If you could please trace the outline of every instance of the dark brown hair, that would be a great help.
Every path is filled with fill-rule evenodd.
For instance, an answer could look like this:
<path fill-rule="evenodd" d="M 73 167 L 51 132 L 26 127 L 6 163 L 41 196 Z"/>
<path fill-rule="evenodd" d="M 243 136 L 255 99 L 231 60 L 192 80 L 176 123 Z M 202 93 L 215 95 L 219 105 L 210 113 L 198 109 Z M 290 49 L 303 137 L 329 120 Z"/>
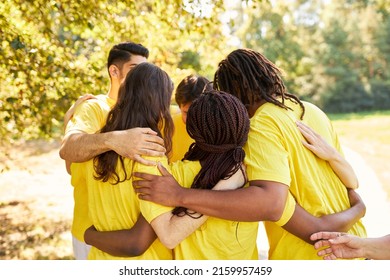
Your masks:
<path fill-rule="evenodd" d="M 193 75 L 189 75 L 182 80 L 179 84 L 176 89 L 175 96 L 175 101 L 179 107 L 185 105 L 194 101 L 203 91 L 212 89 L 212 85 L 208 79 L 202 76 Z"/>
<path fill-rule="evenodd" d="M 291 109 L 284 104 L 284 100 L 288 99 L 300 105 L 302 109 L 301 119 L 303 117 L 305 110 L 304 106 L 297 96 L 288 93 L 281 77 L 281 71 L 270 61 L 260 53 L 250 49 L 237 49 L 229 54 L 226 58 L 219 63 L 218 68 L 214 76 L 214 88 L 227 92 L 234 95 L 239 98 L 244 105 L 248 106 L 260 101 L 264 100 L 285 109 Z M 279 97 L 283 101 L 278 101 Z"/>
<path fill-rule="evenodd" d="M 188 133 L 195 141 L 190 147 L 188 152 L 184 155 L 184 160 L 196 161 L 200 161 L 201 169 L 193 181 L 191 188 L 202 189 L 210 189 L 216 185 L 221 179 L 228 179 L 240 168 L 246 178 L 245 172 L 241 169 L 245 154 L 243 147 L 247 140 L 249 129 L 249 118 L 246 109 L 243 105 L 236 97 L 221 91 L 212 90 L 205 92 L 193 101 L 188 111 L 186 127 Z M 173 210 L 173 213 L 177 215 L 192 214 L 186 208 L 178 207 Z"/>
<path fill-rule="evenodd" d="M 173 84 L 167 73 L 156 66 L 145 62 L 138 65 L 128 73 L 125 80 L 120 87 L 117 102 L 108 115 L 106 125 L 102 128 L 101 132 L 117 131 L 138 127 L 148 127 L 157 132 L 160 137 L 163 137 L 165 146 L 168 154 L 172 148 L 171 140 L 173 129 L 173 122 L 170 113 L 170 102 L 173 89 Z M 131 177 L 131 173 L 127 173 L 123 158 L 113 151 L 109 151 L 94 157 L 95 179 L 106 182 L 112 179 L 112 183 L 116 184 L 125 181 Z M 119 158 L 124 174 L 123 177 L 118 173 L 116 167 Z"/>

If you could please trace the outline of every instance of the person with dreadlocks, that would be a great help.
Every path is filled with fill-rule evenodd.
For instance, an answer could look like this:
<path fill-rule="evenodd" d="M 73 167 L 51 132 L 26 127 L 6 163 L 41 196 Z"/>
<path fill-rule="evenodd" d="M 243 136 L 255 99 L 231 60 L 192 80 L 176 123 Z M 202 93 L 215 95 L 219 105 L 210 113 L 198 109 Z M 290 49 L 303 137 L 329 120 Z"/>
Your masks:
<path fill-rule="evenodd" d="M 237 97 L 246 108 L 250 119 L 250 131 L 244 149 L 246 153 L 245 162 L 249 183 L 249 187 L 236 190 L 220 192 L 182 188 L 173 178 L 162 169 L 163 176 L 136 173 L 141 180 L 132 181 L 136 191 L 142 199 L 169 206 L 179 205 L 209 216 L 238 221 L 266 221 L 265 226 L 270 246 L 269 259 L 320 259 L 311 243 L 310 235 L 321 230 L 336 231 L 345 231 L 360 236 L 365 236 L 366 232 L 361 220 L 365 213 L 365 207 L 356 215 L 345 215 L 342 219 L 344 223 L 325 222 L 327 218 L 335 218 L 334 214 L 348 209 L 357 194 L 352 190 L 348 190 L 332 168 L 338 165 L 340 158 L 332 158 L 325 160 L 317 156 L 302 145 L 303 136 L 295 123 L 300 120 L 314 129 L 321 137 L 342 155 L 341 147 L 336 133 L 326 115 L 317 107 L 310 103 L 301 101 L 297 96 L 288 93 L 281 77 L 281 72 L 276 66 L 260 53 L 249 49 L 239 49 L 232 52 L 220 62 L 214 77 L 214 87 Z M 314 216 L 324 218 L 320 223 L 313 222 L 298 205 Z"/>

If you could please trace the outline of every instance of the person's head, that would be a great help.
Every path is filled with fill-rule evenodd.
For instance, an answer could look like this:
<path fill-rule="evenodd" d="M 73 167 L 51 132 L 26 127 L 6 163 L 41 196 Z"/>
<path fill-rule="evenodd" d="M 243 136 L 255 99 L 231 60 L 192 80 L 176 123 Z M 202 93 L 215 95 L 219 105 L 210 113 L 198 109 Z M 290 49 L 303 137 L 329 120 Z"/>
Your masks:
<path fill-rule="evenodd" d="M 214 88 L 227 92 L 234 95 L 239 98 L 246 107 L 250 108 L 262 102 L 269 102 L 286 109 L 290 109 L 283 103 L 286 98 L 300 104 L 303 110 L 302 117 L 304 112 L 304 108 L 298 97 L 288 93 L 281 77 L 281 70 L 259 52 L 249 49 L 237 49 L 231 53 L 219 63 L 218 68 L 214 76 Z"/>
<path fill-rule="evenodd" d="M 173 132 L 173 122 L 170 113 L 170 106 L 171 98 L 174 86 L 172 81 L 166 72 L 151 63 L 143 62 L 134 67 L 127 75 L 120 88 L 117 102 L 108 114 L 106 125 L 102 128 L 101 132 L 125 130 L 137 127 L 148 127 L 157 132 L 160 137 L 163 137 L 165 146 L 168 154 L 171 149 L 171 139 Z M 96 179 L 106 182 L 112 177 L 116 183 L 127 179 L 132 175 L 126 172 L 126 168 L 123 167 L 123 159 L 113 151 L 109 151 L 95 158 L 95 165 Z M 125 178 L 120 178 L 115 170 L 118 157 L 120 158 L 125 174 Z"/>
<path fill-rule="evenodd" d="M 108 72 L 111 80 L 116 79 L 121 82 L 123 81 L 129 71 L 133 68 L 139 63 L 146 62 L 149 56 L 149 50 L 145 47 L 143 45 L 132 42 L 125 42 L 114 45 L 109 52 L 107 63 Z"/>
<path fill-rule="evenodd" d="M 180 109 L 182 117 L 183 122 L 186 123 L 187 113 L 190 106 L 193 101 L 205 90 L 213 89 L 208 79 L 202 76 L 193 75 L 189 75 L 182 80 L 177 87 L 175 93 L 175 100 Z"/>
<path fill-rule="evenodd" d="M 216 185 L 219 180 L 231 177 L 237 170 L 242 168 L 242 164 L 245 154 L 243 147 L 247 140 L 250 126 L 249 119 L 245 106 L 235 96 L 216 90 L 211 90 L 205 92 L 192 102 L 188 112 L 186 125 L 188 134 L 196 141 L 191 145 L 189 151 L 184 155 L 184 160 L 200 161 L 202 167 L 198 174 L 195 178 L 191 188 L 210 189 Z M 189 214 L 185 208 L 176 208 L 173 213 L 179 215 L 184 214 Z"/>

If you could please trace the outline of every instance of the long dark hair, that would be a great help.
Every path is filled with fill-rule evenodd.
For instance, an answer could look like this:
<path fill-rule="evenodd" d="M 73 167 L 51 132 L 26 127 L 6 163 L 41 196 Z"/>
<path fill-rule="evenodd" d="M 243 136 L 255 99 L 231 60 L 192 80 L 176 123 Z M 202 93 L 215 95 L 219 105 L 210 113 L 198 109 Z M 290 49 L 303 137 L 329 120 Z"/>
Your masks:
<path fill-rule="evenodd" d="M 196 161 L 200 161 L 201 165 L 201 169 L 193 181 L 191 188 L 202 189 L 210 189 L 216 185 L 221 179 L 229 179 L 237 170 L 241 169 L 246 179 L 242 165 L 245 155 L 243 147 L 247 140 L 249 129 L 249 118 L 246 109 L 240 101 L 236 97 L 221 91 L 212 90 L 200 95 L 191 105 L 188 111 L 186 127 L 188 133 L 195 141 L 184 156 L 184 160 Z M 186 208 L 178 207 L 173 210 L 174 214 L 178 215 L 191 214 Z"/>
<path fill-rule="evenodd" d="M 170 103 L 173 90 L 173 84 L 167 73 L 154 65 L 146 62 L 138 65 L 128 73 L 125 80 L 120 87 L 117 102 L 108 115 L 106 124 L 101 130 L 101 132 L 106 132 L 124 130 L 137 127 L 148 127 L 157 132 L 160 137 L 163 137 L 166 150 L 168 155 L 171 149 L 171 140 L 173 129 L 173 122 L 170 113 Z M 95 179 L 106 182 L 112 179 L 112 183 L 116 184 L 125 181 L 131 177 L 131 173 L 127 174 L 123 158 L 113 151 L 108 151 L 94 158 Z M 123 177 L 115 170 L 119 159 L 124 173 Z"/>
<path fill-rule="evenodd" d="M 285 109 L 291 109 L 284 104 L 284 100 L 288 99 L 300 105 L 302 109 L 301 120 L 305 112 L 304 106 L 297 96 L 288 93 L 281 77 L 281 71 L 270 61 L 260 53 L 250 49 L 237 49 L 229 54 L 226 58 L 219 63 L 218 68 L 214 76 L 214 88 L 230 93 L 238 97 L 245 106 L 251 105 L 257 102 L 264 100 Z M 277 97 L 281 97 L 282 101 L 278 101 Z"/>

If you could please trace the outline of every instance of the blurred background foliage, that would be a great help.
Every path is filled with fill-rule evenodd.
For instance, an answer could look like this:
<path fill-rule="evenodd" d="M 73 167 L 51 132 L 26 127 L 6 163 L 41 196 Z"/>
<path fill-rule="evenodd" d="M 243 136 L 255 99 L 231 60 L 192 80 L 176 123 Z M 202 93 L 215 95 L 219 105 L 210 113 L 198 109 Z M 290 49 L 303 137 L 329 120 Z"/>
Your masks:
<path fill-rule="evenodd" d="M 107 92 L 109 82 L 106 67 L 106 59 L 109 49 L 116 43 L 129 40 L 142 43 L 150 49 L 150 61 L 157 64 L 169 73 L 176 85 L 182 78 L 190 73 L 197 73 L 212 79 L 219 61 L 235 48 L 246 47 L 260 51 L 284 70 L 284 78 L 289 90 L 302 98 L 313 102 L 329 113 L 343 113 L 390 109 L 390 2 L 385 0 L 280 0 L 244 0 L 217 1 L 205 0 L 181 0 L 161 1 L 149 0 L 89 1 L 67 0 L 3 0 L 0 5 L 0 144 L 20 139 L 49 138 L 60 138 L 62 133 L 62 118 L 69 106 L 81 95 L 88 93 L 99 94 Z"/>

